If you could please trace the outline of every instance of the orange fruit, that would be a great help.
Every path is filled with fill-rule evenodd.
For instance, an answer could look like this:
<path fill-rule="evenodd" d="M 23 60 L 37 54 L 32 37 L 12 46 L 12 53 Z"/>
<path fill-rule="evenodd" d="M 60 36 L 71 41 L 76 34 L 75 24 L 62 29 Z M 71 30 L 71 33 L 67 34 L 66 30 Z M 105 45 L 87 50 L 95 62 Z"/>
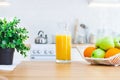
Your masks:
<path fill-rule="evenodd" d="M 112 48 L 108 49 L 105 55 L 105 58 L 108 58 L 115 55 L 116 54 L 120 53 L 120 49 L 116 48 Z"/>
<path fill-rule="evenodd" d="M 91 57 L 92 53 L 96 48 L 91 46 L 87 47 L 84 51 L 84 57 Z"/>

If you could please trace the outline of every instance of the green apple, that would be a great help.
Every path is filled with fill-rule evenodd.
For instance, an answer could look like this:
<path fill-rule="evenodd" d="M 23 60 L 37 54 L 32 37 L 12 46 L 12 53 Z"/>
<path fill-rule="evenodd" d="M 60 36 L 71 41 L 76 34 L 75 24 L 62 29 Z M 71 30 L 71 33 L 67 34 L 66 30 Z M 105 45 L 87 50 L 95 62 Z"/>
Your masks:
<path fill-rule="evenodd" d="M 105 51 L 102 49 L 99 48 L 97 49 L 92 52 L 92 56 L 90 57 L 95 58 L 104 58 L 105 54 Z"/>
<path fill-rule="evenodd" d="M 114 39 L 114 43 L 116 48 L 120 48 L 120 37 L 115 37 Z"/>
<path fill-rule="evenodd" d="M 99 47 L 101 40 L 101 38 L 98 38 L 96 41 L 95 46 L 98 47 Z"/>
<path fill-rule="evenodd" d="M 100 38 L 99 44 L 98 44 L 101 49 L 107 50 L 111 48 L 114 48 L 115 47 L 114 40 L 112 37 L 108 36 L 105 37 L 104 36 L 101 40 Z"/>

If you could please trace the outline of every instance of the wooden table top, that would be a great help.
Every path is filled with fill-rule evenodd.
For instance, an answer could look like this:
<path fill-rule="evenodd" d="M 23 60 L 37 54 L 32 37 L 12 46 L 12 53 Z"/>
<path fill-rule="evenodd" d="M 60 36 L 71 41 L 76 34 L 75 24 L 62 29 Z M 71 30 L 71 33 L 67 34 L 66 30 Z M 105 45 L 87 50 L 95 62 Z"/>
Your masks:
<path fill-rule="evenodd" d="M 114 67 L 116 66 L 107 66 L 93 65 L 87 64 L 79 61 L 77 62 L 73 62 L 69 64 L 60 64 L 50 61 L 52 62 L 42 61 L 32 61 L 34 62 L 29 61 L 25 61 L 23 62 L 16 67 L 13 71 L 0 71 L 0 76 L 2 77 L 6 77 L 7 79 L 1 79 L 0 80 L 5 80 L 9 79 L 7 80 L 119 80 L 120 76 L 120 66 Z"/>

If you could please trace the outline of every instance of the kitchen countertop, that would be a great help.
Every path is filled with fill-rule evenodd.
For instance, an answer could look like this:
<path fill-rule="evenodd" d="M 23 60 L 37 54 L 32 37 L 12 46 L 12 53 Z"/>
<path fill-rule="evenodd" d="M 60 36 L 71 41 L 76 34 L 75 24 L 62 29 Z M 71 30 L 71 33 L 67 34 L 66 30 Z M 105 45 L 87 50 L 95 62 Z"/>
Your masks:
<path fill-rule="evenodd" d="M 73 61 L 72 63 L 68 64 L 57 64 L 56 62 L 52 61 L 23 61 L 25 62 L 21 62 L 13 71 L 0 71 L 0 77 L 5 77 L 9 79 L 7 80 L 118 80 L 120 77 L 120 66 L 114 67 L 116 66 L 107 66 L 95 65 L 91 65 L 87 63 L 78 61 Z"/>
<path fill-rule="evenodd" d="M 94 46 L 94 44 L 72 44 L 72 46 L 73 48 L 77 46 Z M 51 45 L 49 44 L 35 44 L 38 45 Z M 26 46 L 31 47 L 31 44 L 26 44 Z M 53 45 L 55 45 L 54 43 Z"/>
<path fill-rule="evenodd" d="M 72 44 L 72 46 L 73 48 L 79 46 L 94 46 L 94 44 Z"/>

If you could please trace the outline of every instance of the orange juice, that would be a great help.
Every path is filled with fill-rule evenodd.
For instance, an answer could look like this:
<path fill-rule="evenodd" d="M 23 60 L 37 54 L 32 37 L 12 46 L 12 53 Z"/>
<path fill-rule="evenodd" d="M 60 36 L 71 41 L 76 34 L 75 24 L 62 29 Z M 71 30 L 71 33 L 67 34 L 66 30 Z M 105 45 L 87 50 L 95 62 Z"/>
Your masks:
<path fill-rule="evenodd" d="M 69 35 L 56 35 L 56 62 L 59 61 L 57 62 L 62 61 L 66 61 L 66 62 L 71 60 L 71 36 Z"/>

